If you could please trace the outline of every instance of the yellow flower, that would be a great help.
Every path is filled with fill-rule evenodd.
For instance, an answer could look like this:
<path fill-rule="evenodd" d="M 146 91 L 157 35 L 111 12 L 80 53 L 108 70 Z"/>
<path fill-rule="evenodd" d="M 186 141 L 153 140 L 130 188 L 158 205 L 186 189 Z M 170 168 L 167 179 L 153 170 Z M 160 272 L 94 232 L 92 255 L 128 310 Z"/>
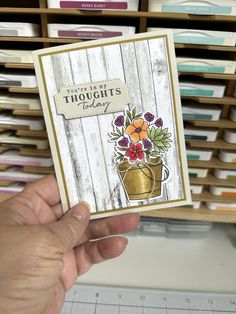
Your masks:
<path fill-rule="evenodd" d="M 146 139 L 148 138 L 147 131 L 148 126 L 147 122 L 146 122 L 142 119 L 137 119 L 133 121 L 133 123 L 128 126 L 125 131 L 130 137 L 133 142 L 136 143 L 144 139 Z"/>

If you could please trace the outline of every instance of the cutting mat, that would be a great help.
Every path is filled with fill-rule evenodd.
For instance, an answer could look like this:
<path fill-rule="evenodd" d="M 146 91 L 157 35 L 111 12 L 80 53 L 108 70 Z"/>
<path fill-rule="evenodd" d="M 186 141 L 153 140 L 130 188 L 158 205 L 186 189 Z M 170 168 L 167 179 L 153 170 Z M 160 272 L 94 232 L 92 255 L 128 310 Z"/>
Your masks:
<path fill-rule="evenodd" d="M 236 313 L 236 294 L 220 294 L 205 292 L 194 292 L 161 290 L 134 288 L 106 286 L 78 284 L 74 286 L 67 295 L 62 314 L 178 314 L 215 314 Z"/>

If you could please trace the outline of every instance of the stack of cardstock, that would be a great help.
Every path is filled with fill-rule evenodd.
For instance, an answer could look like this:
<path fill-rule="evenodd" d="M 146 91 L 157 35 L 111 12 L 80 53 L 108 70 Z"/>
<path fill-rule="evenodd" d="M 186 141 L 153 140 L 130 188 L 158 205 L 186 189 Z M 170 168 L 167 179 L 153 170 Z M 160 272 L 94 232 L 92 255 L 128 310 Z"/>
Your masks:
<path fill-rule="evenodd" d="M 192 96 L 205 97 L 209 97 L 222 98 L 224 95 L 225 90 L 226 86 L 220 83 L 216 82 L 210 82 L 207 80 L 203 81 L 197 80 L 186 80 L 180 79 L 180 94 L 183 96 Z"/>
<path fill-rule="evenodd" d="M 47 1 L 48 7 L 49 8 L 55 8 L 70 9 L 91 10 L 123 10 L 138 11 L 139 1 L 140 0 L 118 0 L 120 1 L 114 0 L 95 0 L 97 1 L 91 0 L 49 0 Z"/>
<path fill-rule="evenodd" d="M 230 211 L 236 211 L 236 203 L 226 203 L 210 202 L 206 202 L 206 207 L 211 210 Z"/>
<path fill-rule="evenodd" d="M 177 73 L 172 36 L 167 32 L 158 32 L 125 36 L 73 44 L 34 52 L 35 66 L 46 124 L 62 201 L 63 209 L 67 210 L 81 199 L 86 199 L 91 205 L 92 218 L 97 218 L 124 213 L 187 205 L 191 196 L 188 182 L 187 167 Z M 161 59 L 162 69 L 160 76 L 158 65 Z"/>
<path fill-rule="evenodd" d="M 40 150 L 48 149 L 49 148 L 49 144 L 47 139 L 43 139 L 29 138 L 19 137 L 15 135 L 15 132 L 4 132 L 0 134 L 0 143 L 2 144 L 6 144 L 11 145 L 16 147 L 20 145 L 22 148 L 22 145 L 26 145 L 28 146 L 35 147 Z"/>
<path fill-rule="evenodd" d="M 135 27 L 127 26 L 121 26 L 99 25 L 95 25 L 75 24 L 48 24 L 48 31 L 49 37 L 71 38 L 90 39 L 96 39 L 113 37 L 131 34 L 135 34 Z"/>
<path fill-rule="evenodd" d="M 185 0 L 187 1 L 179 0 L 149 0 L 149 11 L 161 12 L 182 13 L 202 15 L 231 15 L 236 16 L 236 4 L 235 0 L 207 0 L 209 1 L 201 0 Z"/>
<path fill-rule="evenodd" d="M 0 128 L 15 129 L 20 130 L 18 129 L 38 130 L 44 130 L 45 128 L 44 120 L 40 118 L 19 117 L 14 116 L 8 113 L 1 113 L 0 111 Z"/>
<path fill-rule="evenodd" d="M 12 36 L 35 37 L 40 36 L 40 28 L 38 24 L 27 23 L 15 22 L 0 22 L 0 36 Z"/>
<path fill-rule="evenodd" d="M 185 140 L 192 140 L 207 141 L 212 142 L 216 141 L 216 140 L 218 133 L 218 129 L 204 128 L 199 129 L 199 128 L 196 127 L 186 126 L 184 130 L 185 138 Z"/>
<path fill-rule="evenodd" d="M 42 157 L 23 156 L 21 155 L 19 150 L 13 149 L 9 149 L 11 150 L 3 151 L 0 155 L 0 164 L 3 165 L 16 165 L 23 166 L 42 167 L 46 167 L 48 168 L 53 166 L 53 163 L 52 158 Z"/>
<path fill-rule="evenodd" d="M 220 150 L 219 157 L 220 160 L 224 162 L 235 163 L 236 163 L 236 152 L 232 151 L 224 150 Z"/>
<path fill-rule="evenodd" d="M 183 119 L 186 120 L 201 120 L 218 121 L 220 117 L 221 111 L 221 110 L 218 106 L 210 105 L 204 105 L 204 107 L 200 107 L 199 105 L 193 104 L 189 103 L 182 103 L 182 109 Z"/>
<path fill-rule="evenodd" d="M 213 154 L 213 150 L 194 149 L 189 148 L 187 148 L 186 151 L 187 155 L 187 159 L 190 160 L 208 161 L 211 160 Z"/>
<path fill-rule="evenodd" d="M 6 109 L 13 110 L 18 109 L 29 110 L 41 110 L 41 104 L 38 96 L 23 95 L 5 92 L 1 92 L 0 97 L 0 109 Z"/>
<path fill-rule="evenodd" d="M 214 172 L 214 174 L 217 178 L 225 180 L 236 180 L 236 170 L 227 170 L 219 169 L 215 169 Z"/>
<path fill-rule="evenodd" d="M 32 51 L 26 50 L 12 50 L 0 49 L 0 63 L 33 63 Z"/>
<path fill-rule="evenodd" d="M 183 57 L 177 57 L 177 67 L 178 71 L 189 72 L 195 72 L 212 73 L 233 74 L 235 73 L 236 69 L 236 61 L 226 60 L 221 60 L 197 58 Z"/>
<path fill-rule="evenodd" d="M 208 174 L 209 170 L 210 169 L 207 169 L 203 168 L 205 169 L 199 168 L 194 168 L 190 167 L 192 168 L 188 168 L 189 177 L 202 178 L 206 178 Z"/>
<path fill-rule="evenodd" d="M 0 72 L 0 88 L 1 86 L 6 87 L 17 87 L 32 88 L 36 88 L 37 86 L 37 82 L 36 77 L 35 75 L 27 74 L 14 73 Z"/>
<path fill-rule="evenodd" d="M 236 42 L 236 33 L 234 32 L 229 32 L 215 31 L 195 29 L 181 29 L 173 28 L 175 29 L 171 29 L 173 33 L 175 43 L 193 44 L 208 45 L 232 46 L 235 46 Z M 152 27 L 147 29 L 147 31 L 155 31 L 161 28 L 152 28 Z"/>
<path fill-rule="evenodd" d="M 24 172 L 22 168 L 20 167 L 11 167 L 4 171 L 0 171 L 0 181 L 6 181 L 14 183 L 19 182 L 31 182 L 44 177 L 45 176 L 40 174 L 28 173 Z"/>
<path fill-rule="evenodd" d="M 232 129 L 225 129 L 223 134 L 223 138 L 226 142 L 234 144 L 236 144 L 236 130 Z"/>
<path fill-rule="evenodd" d="M 5 199 L 6 199 L 17 194 L 23 190 L 25 186 L 25 183 L 14 183 L 6 187 L 4 186 L 0 186 L 0 200 Z"/>
<path fill-rule="evenodd" d="M 214 186 L 210 186 L 209 189 L 212 194 L 217 196 L 221 196 L 232 197 L 236 196 L 236 186 L 235 188 L 231 187 L 226 187 Z"/>

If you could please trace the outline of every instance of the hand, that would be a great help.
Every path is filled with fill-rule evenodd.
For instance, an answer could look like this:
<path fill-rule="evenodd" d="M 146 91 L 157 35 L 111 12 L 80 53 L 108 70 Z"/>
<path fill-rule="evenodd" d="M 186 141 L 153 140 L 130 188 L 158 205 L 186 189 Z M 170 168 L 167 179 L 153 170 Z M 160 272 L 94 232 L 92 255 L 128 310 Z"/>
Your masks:
<path fill-rule="evenodd" d="M 130 231 L 136 228 L 139 222 L 138 214 L 130 214 L 89 221 L 89 211 L 87 203 L 81 202 L 63 215 L 57 185 L 55 178 L 51 175 L 28 185 L 23 192 L 0 205 L 0 313 L 8 314 L 55 314 L 60 313 L 64 300 L 65 292 L 72 287 L 77 277 L 86 272 L 95 264 L 120 255 L 126 247 L 127 240 L 120 236 L 107 237 L 108 236 Z"/>

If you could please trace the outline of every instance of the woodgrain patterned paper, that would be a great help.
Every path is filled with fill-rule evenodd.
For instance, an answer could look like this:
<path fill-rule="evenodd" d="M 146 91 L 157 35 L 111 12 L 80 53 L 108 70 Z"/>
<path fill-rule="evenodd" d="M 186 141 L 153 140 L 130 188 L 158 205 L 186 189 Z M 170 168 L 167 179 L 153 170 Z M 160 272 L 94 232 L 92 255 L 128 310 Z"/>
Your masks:
<path fill-rule="evenodd" d="M 191 203 L 180 103 L 179 89 L 176 68 L 172 35 L 167 31 L 143 34 L 93 41 L 40 50 L 34 52 L 34 57 L 41 99 L 57 176 L 63 207 L 65 211 L 80 200 L 85 200 L 91 204 L 92 218 L 96 218 L 128 212 L 133 212 L 178 206 Z M 93 116 L 70 119 L 65 119 L 63 115 L 58 114 L 55 104 L 55 97 L 62 88 L 110 80 L 119 80 L 127 85 L 129 96 L 129 101 L 121 112 L 110 113 Z M 158 184 L 159 195 L 155 192 Z"/>

